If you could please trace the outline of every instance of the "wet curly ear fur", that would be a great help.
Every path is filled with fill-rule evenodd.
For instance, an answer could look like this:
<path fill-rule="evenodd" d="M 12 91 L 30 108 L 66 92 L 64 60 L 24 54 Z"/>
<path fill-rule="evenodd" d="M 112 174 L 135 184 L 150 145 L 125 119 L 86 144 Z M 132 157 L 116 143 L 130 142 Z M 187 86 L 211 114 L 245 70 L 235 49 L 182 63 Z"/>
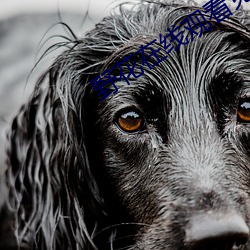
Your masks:
<path fill-rule="evenodd" d="M 34 247 L 40 249 L 63 249 L 78 249 L 94 246 L 84 221 L 87 208 L 93 217 L 97 206 L 92 204 L 101 204 L 102 202 L 96 183 L 92 175 L 85 144 L 84 124 L 86 117 L 83 109 L 75 105 L 76 97 L 70 96 L 72 86 L 77 87 L 71 78 L 72 85 L 68 84 L 66 75 L 69 71 L 63 72 L 62 66 L 57 62 L 39 82 L 30 101 L 22 107 L 18 116 L 14 119 L 9 137 L 11 144 L 9 151 L 8 165 L 12 167 L 7 171 L 10 200 L 9 204 L 14 217 L 14 225 L 17 242 L 24 249 Z M 84 99 L 84 90 L 79 89 L 77 95 L 81 94 L 81 98 Z M 83 205 L 79 198 L 88 202 Z M 92 231 L 96 224 L 92 224 Z"/>
<path fill-rule="evenodd" d="M 10 230 L 6 230 L 1 244 L 7 249 L 17 245 L 24 249 L 96 249 L 97 245 L 93 241 L 96 231 L 105 228 L 113 221 L 108 219 L 107 212 L 104 207 L 104 198 L 100 193 L 96 179 L 93 174 L 94 168 L 90 163 L 89 154 L 93 154 L 94 159 L 97 148 L 93 143 L 93 138 L 97 133 L 92 128 L 92 122 L 96 118 L 97 102 L 98 98 L 88 81 L 101 72 L 105 59 L 113 53 L 115 43 L 123 43 L 119 40 L 107 38 L 109 27 L 105 21 L 100 28 L 91 32 L 83 39 L 77 39 L 66 44 L 69 48 L 57 58 L 55 62 L 39 80 L 30 100 L 22 106 L 19 113 L 13 121 L 8 137 L 9 143 L 6 177 L 9 193 L 9 199 L 5 205 L 9 219 L 6 223 Z M 100 30 L 104 30 L 103 34 L 97 38 L 90 38 Z M 112 236 L 113 229 L 108 230 L 108 238 Z M 105 46 L 95 46 L 99 43 L 104 43 Z M 5 210 L 2 215 L 6 215 Z M 14 238 L 10 235 L 14 233 Z M 54 45 L 51 49 L 58 46 Z"/>

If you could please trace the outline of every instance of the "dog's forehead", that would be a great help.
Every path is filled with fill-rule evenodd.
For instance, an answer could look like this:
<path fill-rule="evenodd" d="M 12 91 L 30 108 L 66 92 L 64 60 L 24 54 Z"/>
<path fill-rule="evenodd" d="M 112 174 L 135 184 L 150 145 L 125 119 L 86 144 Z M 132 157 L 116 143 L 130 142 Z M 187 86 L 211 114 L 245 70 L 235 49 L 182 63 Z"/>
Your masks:
<path fill-rule="evenodd" d="M 177 23 L 178 18 L 174 18 L 174 12 L 172 16 L 172 23 L 163 15 L 156 20 L 153 14 L 151 18 L 156 24 L 150 25 L 146 31 L 144 23 L 138 17 L 136 29 L 131 22 L 132 28 L 128 24 L 121 27 L 122 31 L 115 29 L 114 34 L 121 38 L 126 34 L 126 39 L 120 43 L 120 46 L 115 48 L 111 56 L 107 57 L 104 69 L 112 69 L 116 62 L 140 50 L 141 46 L 145 46 L 155 39 L 157 42 L 150 44 L 151 48 L 145 49 L 145 56 L 151 66 L 157 62 L 154 56 L 149 57 L 153 50 L 162 49 L 158 56 L 166 58 L 150 69 L 146 63 L 143 66 L 142 57 L 131 57 L 130 68 L 136 63 L 133 74 L 141 77 L 129 77 L 129 83 L 122 76 L 120 69 L 115 72 L 111 71 L 114 77 L 119 80 L 115 82 L 117 89 L 116 91 L 110 82 L 107 86 L 116 94 L 109 95 L 106 100 L 100 101 L 103 113 L 108 109 L 116 112 L 127 106 L 147 107 L 143 110 L 154 109 L 159 106 L 162 110 L 177 110 L 180 116 L 192 109 L 195 110 L 195 115 L 200 114 L 201 110 L 211 110 L 213 105 L 217 102 L 216 98 L 224 101 L 220 105 L 220 109 L 229 104 L 229 100 L 233 102 L 241 95 L 248 95 L 250 92 L 250 69 L 249 32 L 245 30 L 232 20 L 217 24 L 213 23 L 213 29 L 196 36 L 192 38 L 188 29 L 181 34 L 190 41 L 186 44 L 181 44 L 176 50 L 174 49 L 169 53 L 164 49 L 164 45 L 160 42 L 159 35 L 166 36 L 166 29 Z M 122 65 L 122 70 L 125 70 L 125 77 L 129 72 L 126 65 Z M 171 38 L 169 37 L 166 42 L 170 43 Z"/>
<path fill-rule="evenodd" d="M 117 82 L 117 88 L 122 91 L 117 93 L 117 97 L 121 97 L 135 94 L 144 96 L 151 93 L 153 95 L 157 94 L 163 97 L 167 96 L 180 98 L 190 96 L 202 99 L 211 91 L 211 87 L 228 89 L 232 85 L 237 84 L 244 88 L 244 92 L 248 92 L 250 77 L 250 61 L 246 57 L 247 50 L 241 47 L 239 43 L 232 41 L 233 33 L 219 30 L 205 34 L 186 45 L 182 45 L 177 51 L 171 51 L 166 59 L 151 70 L 147 69 L 147 66 L 143 67 L 145 73 L 139 79 L 132 80 L 129 86 L 125 81 Z M 139 64 L 136 69 L 139 73 L 141 64 Z M 161 48 L 156 44 L 154 49 Z M 217 81 L 220 77 L 224 81 Z M 239 86 L 235 86 L 235 90 L 239 89 Z M 154 60 L 150 61 L 153 65 Z"/>
<path fill-rule="evenodd" d="M 151 70 L 144 67 L 144 75 L 136 79 L 130 81 L 130 86 L 124 81 L 117 81 L 118 92 L 114 95 L 111 95 L 107 102 L 109 109 L 116 113 L 124 107 L 134 106 L 140 108 L 148 117 L 160 119 L 162 121 L 169 118 L 168 124 L 174 122 L 170 129 L 183 130 L 183 126 L 190 127 L 195 131 L 209 127 L 214 128 L 215 123 L 220 123 L 220 116 L 225 115 L 220 112 L 227 110 L 228 119 L 230 119 L 230 105 L 237 106 L 237 98 L 242 95 L 249 95 L 250 91 L 250 62 L 246 54 L 249 53 L 240 41 L 232 41 L 235 35 L 229 32 L 218 30 L 205 34 L 201 37 L 186 45 L 181 46 L 178 51 L 172 51 L 167 58 Z M 136 73 L 141 72 L 138 64 Z M 157 45 L 155 49 L 160 48 Z"/>

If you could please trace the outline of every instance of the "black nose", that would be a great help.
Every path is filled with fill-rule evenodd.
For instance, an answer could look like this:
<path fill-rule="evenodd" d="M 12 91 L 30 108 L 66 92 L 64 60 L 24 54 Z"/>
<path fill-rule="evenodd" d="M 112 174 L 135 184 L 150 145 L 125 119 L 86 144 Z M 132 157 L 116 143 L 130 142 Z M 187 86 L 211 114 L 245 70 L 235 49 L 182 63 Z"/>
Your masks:
<path fill-rule="evenodd" d="M 192 217 L 188 226 L 187 225 L 185 244 L 186 242 L 187 249 L 192 250 L 243 250 L 248 240 L 249 236 L 249 229 L 243 218 L 236 214 L 223 214 L 219 215 L 215 214 L 206 214 Z"/>

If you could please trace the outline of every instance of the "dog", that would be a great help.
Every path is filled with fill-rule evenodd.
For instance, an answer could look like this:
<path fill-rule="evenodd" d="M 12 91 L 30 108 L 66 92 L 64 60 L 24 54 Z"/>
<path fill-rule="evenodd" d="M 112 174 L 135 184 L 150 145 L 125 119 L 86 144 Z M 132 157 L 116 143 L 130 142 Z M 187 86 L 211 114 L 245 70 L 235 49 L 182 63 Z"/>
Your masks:
<path fill-rule="evenodd" d="M 223 16 L 218 20 L 194 2 L 149 2 L 138 3 L 129 9 L 125 5 L 121 5 L 118 12 L 104 19 L 82 38 L 77 38 L 69 42 L 68 47 L 55 61 L 38 81 L 33 94 L 14 119 L 8 135 L 9 147 L 7 151 L 7 169 L 5 177 L 8 194 L 1 213 L 1 249 L 72 249 L 95 250 L 99 249 L 190 250 L 218 249 L 222 250 L 249 249 L 250 203 L 250 24 L 249 13 L 240 8 L 229 16 Z M 135 61 L 134 74 L 138 76 L 143 70 L 144 74 L 137 78 L 129 77 L 129 85 L 124 79 L 116 80 L 117 93 L 108 95 L 103 101 L 90 82 L 130 54 L 135 54 L 140 48 L 159 38 L 159 33 L 166 37 L 166 41 L 175 47 L 169 54 L 158 41 L 151 45 L 154 50 L 161 49 L 158 56 L 167 57 L 150 70 L 143 62 L 141 55 L 135 55 L 134 61 L 127 61 L 131 68 Z M 179 36 L 189 43 L 180 44 L 167 35 L 167 29 L 178 26 L 182 32 Z M 191 28 L 198 34 L 192 34 L 183 21 L 198 10 L 208 22 L 194 17 Z M 113 92 L 115 85 L 110 81 L 104 86 Z M 146 57 L 151 66 L 156 63 L 155 57 Z M 120 76 L 120 68 L 111 71 L 112 76 Z M 127 65 L 121 65 L 123 72 L 129 73 Z M 153 52 L 145 48 L 145 56 Z"/>

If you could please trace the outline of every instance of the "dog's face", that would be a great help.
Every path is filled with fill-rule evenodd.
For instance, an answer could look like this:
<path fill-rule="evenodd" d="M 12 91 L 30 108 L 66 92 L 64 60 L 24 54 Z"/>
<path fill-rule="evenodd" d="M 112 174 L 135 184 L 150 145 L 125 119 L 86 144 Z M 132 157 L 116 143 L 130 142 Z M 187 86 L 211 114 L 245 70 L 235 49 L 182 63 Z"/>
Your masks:
<path fill-rule="evenodd" d="M 180 25 L 197 7 L 172 4 L 143 3 L 128 11 L 121 8 L 121 13 L 105 19 L 83 38 L 72 41 L 73 45 L 55 61 L 38 83 L 31 99 L 23 107 L 13 122 L 9 137 L 10 143 L 7 162 L 8 168 L 6 176 L 9 189 L 9 209 L 12 214 L 11 222 L 2 215 L 4 222 L 2 228 L 9 227 L 4 233 L 0 233 L 0 247 L 17 249 L 16 244 L 22 249 L 75 249 L 94 250 L 98 249 L 183 250 L 234 250 L 239 249 L 250 250 L 249 236 L 250 216 L 250 65 L 250 21 L 246 12 L 242 11 L 218 23 L 212 18 L 211 23 L 214 28 L 194 37 Z M 141 46 L 159 38 L 160 33 L 165 36 L 168 29 L 175 25 L 184 30 L 183 37 L 188 38 L 189 43 L 172 50 L 166 59 L 151 69 L 146 65 L 142 65 L 142 56 L 136 53 Z M 90 81 L 133 53 L 137 54 L 127 64 L 132 67 L 136 61 L 134 72 L 137 76 L 144 70 L 143 76 L 129 78 L 130 86 L 123 78 L 115 83 L 119 92 L 109 95 L 103 102 L 91 85 Z M 160 56 L 165 57 L 167 53 L 158 41 L 151 46 L 154 52 L 161 48 Z M 112 76 L 120 77 L 120 68 L 111 71 Z M 156 58 L 150 57 L 147 62 L 151 65 L 156 64 Z M 129 68 L 124 64 L 121 68 L 126 76 Z M 147 47 L 144 54 L 148 55 L 153 51 Z M 114 90 L 112 84 L 107 84 L 107 88 Z M 199 27 L 197 22 L 192 28 Z M 11 241 L 9 235 L 15 236 Z M 211 17 L 202 11 L 207 18 Z"/>
<path fill-rule="evenodd" d="M 186 45 L 182 45 L 178 51 L 172 51 L 168 58 L 151 70 L 144 66 L 145 74 L 137 79 L 130 79 L 130 86 L 124 81 L 117 82 L 118 92 L 104 100 L 98 102 L 98 118 L 93 131 L 99 131 L 97 139 L 100 144 L 101 164 L 108 176 L 106 182 L 111 183 L 122 205 L 133 219 L 127 222 L 139 223 L 136 231 L 127 237 L 135 237 L 131 246 L 127 245 L 129 249 L 241 249 L 248 240 L 248 227 L 250 223 L 250 198 L 249 190 L 250 170 L 249 166 L 250 148 L 250 58 L 249 43 L 240 38 L 236 32 L 219 29 L 214 29 Z M 150 34 L 149 40 L 158 36 Z"/>

